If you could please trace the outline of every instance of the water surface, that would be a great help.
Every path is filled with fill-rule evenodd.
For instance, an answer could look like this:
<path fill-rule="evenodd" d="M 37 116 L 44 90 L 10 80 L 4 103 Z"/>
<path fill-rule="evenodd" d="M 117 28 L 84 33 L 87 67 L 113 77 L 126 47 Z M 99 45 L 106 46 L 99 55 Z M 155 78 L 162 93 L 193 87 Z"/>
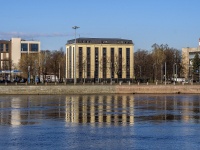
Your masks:
<path fill-rule="evenodd" d="M 26 95 L 20 96 L 16 95 L 8 96 L 0 96 L 0 143 L 1 149 L 200 149 L 200 143 L 200 95 L 154 95 L 149 95 L 30 95 Z"/>

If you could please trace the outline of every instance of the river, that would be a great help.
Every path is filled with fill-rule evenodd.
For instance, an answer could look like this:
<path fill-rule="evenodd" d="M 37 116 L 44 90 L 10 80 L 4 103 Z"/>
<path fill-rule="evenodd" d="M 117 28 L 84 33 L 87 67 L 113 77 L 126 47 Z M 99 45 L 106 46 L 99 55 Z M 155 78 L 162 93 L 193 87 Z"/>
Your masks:
<path fill-rule="evenodd" d="M 194 95 L 172 94 L 166 95 L 162 94 L 158 95 L 152 94 L 138 94 L 132 95 L 122 94 L 116 95 L 20 95 L 0 95 L 0 143 L 1 149 L 12 149 L 16 150 L 27 149 L 76 149 L 180 149 L 200 149 L 200 95 Z"/>

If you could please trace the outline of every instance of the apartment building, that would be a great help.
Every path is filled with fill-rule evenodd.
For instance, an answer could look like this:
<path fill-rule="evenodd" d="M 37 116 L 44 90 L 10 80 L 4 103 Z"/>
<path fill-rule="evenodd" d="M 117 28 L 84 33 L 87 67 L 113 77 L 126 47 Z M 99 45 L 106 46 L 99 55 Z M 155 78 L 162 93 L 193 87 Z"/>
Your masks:
<path fill-rule="evenodd" d="M 86 81 L 91 82 L 114 81 L 118 80 L 118 79 L 130 81 L 134 76 L 134 70 L 133 66 L 134 66 L 133 56 L 134 46 L 132 40 L 112 38 L 78 38 L 76 39 L 68 40 L 66 46 L 66 78 L 73 80 L 76 76 L 77 82 Z"/>

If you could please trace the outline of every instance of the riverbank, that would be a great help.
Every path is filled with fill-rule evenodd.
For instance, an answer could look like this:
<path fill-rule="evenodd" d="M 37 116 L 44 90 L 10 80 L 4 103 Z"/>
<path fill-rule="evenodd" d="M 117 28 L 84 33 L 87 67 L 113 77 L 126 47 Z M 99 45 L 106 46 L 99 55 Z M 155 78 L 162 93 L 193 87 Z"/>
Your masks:
<path fill-rule="evenodd" d="M 200 94 L 200 85 L 50 85 L 20 85 L 10 85 L 8 86 L 0 86 L 0 94 L 3 95 L 12 95 L 17 94 L 22 95 L 26 94 L 31 95 L 44 95 L 69 94 Z"/>

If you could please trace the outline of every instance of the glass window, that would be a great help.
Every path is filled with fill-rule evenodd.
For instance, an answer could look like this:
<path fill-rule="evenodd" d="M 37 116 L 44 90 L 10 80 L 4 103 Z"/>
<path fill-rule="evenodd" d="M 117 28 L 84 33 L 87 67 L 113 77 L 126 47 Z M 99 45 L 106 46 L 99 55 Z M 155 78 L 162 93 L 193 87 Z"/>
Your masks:
<path fill-rule="evenodd" d="M 9 49 L 9 44 L 6 44 L 6 50 L 8 53 Z"/>
<path fill-rule="evenodd" d="M 28 51 L 28 44 L 24 43 L 22 43 L 21 46 L 21 51 Z"/>
<path fill-rule="evenodd" d="M 95 78 L 96 78 L 100 77 L 98 76 L 99 72 L 99 63 L 98 54 L 99 54 L 98 50 L 99 52 L 98 47 L 95 47 L 95 75 L 94 73 Z"/>
<path fill-rule="evenodd" d="M 3 44 L 1 42 L 0 47 L 0 51 L 3 51 Z"/>
<path fill-rule="evenodd" d="M 31 50 L 32 51 L 38 51 L 39 49 L 39 48 L 38 44 L 30 44 Z"/>
<path fill-rule="evenodd" d="M 90 63 L 91 59 L 90 54 L 90 47 L 87 47 L 87 78 L 90 78 L 90 74 L 91 70 L 90 71 L 91 67 L 91 64 Z"/>

